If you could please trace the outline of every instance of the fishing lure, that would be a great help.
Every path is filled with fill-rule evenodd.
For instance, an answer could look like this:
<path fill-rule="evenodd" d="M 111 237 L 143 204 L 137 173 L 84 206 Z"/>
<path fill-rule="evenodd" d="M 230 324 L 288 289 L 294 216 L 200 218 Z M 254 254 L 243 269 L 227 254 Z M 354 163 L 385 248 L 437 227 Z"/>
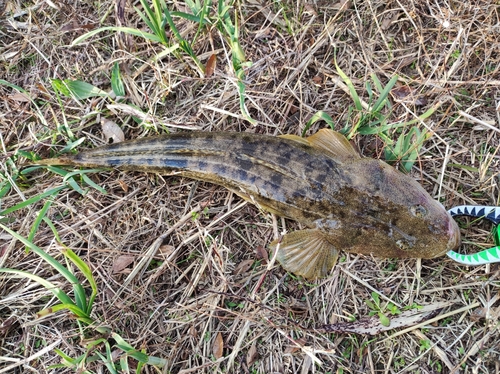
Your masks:
<path fill-rule="evenodd" d="M 481 265 L 491 263 L 500 262 L 500 207 L 463 205 L 452 208 L 448 211 L 452 217 L 461 216 L 467 216 L 487 219 L 497 226 L 494 229 L 494 236 L 495 246 L 474 254 L 470 254 L 466 255 L 458 253 L 452 250 L 448 251 L 447 255 L 454 260 L 462 264 L 469 265 Z"/>

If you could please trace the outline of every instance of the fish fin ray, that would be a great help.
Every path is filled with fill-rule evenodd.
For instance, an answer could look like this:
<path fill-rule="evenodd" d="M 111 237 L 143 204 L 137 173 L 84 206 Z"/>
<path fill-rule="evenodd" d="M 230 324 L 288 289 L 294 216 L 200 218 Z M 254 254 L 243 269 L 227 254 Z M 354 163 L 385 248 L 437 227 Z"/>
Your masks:
<path fill-rule="evenodd" d="M 306 229 L 293 232 L 285 235 L 279 243 L 279 248 L 277 258 L 282 265 L 284 269 L 307 279 L 323 278 L 327 276 L 332 268 L 337 263 L 338 252 L 334 246 L 326 239 L 323 233 L 318 230 L 312 229 Z M 270 246 L 273 250 L 277 247 L 278 241 L 273 241 Z"/>
<path fill-rule="evenodd" d="M 283 135 L 278 135 L 279 138 L 282 138 L 295 141 L 302 144 L 307 145 L 309 146 L 310 144 L 307 138 L 304 138 L 297 135 L 289 134 L 285 134 Z"/>
<path fill-rule="evenodd" d="M 341 134 L 330 129 L 325 128 L 320 130 L 313 135 L 308 137 L 307 140 L 311 146 L 315 147 L 336 160 L 341 159 L 341 160 L 350 159 L 358 159 L 362 157 L 359 154 L 345 137 Z"/>

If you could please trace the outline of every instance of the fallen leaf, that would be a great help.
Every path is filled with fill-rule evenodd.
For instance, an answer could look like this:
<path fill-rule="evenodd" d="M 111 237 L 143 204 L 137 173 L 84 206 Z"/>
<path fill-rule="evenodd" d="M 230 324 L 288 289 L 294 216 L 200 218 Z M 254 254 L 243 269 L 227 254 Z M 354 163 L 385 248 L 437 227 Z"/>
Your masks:
<path fill-rule="evenodd" d="M 119 256 L 114 260 L 112 268 L 112 273 L 114 274 L 122 272 L 125 268 L 133 262 L 134 262 L 134 256 L 126 255 L 121 255 L 123 256 Z"/>
<path fill-rule="evenodd" d="M 352 6 L 352 1 L 350 0 L 341 0 L 338 6 L 338 10 L 339 12 L 343 12 L 351 8 Z M 337 6 L 333 7 L 336 8 Z"/>
<path fill-rule="evenodd" d="M 175 247 L 171 245 L 165 244 L 164 244 L 159 247 L 159 252 L 162 254 L 166 256 L 168 256 L 173 253 L 173 252 L 175 249 Z"/>
<path fill-rule="evenodd" d="M 118 182 L 120 185 L 120 186 L 124 192 L 128 192 L 129 188 L 127 183 L 122 180 L 118 180 Z"/>
<path fill-rule="evenodd" d="M 21 92 L 18 92 L 8 96 L 12 100 L 20 102 L 29 102 L 31 101 L 30 97 L 26 94 Z"/>
<path fill-rule="evenodd" d="M 266 250 L 263 246 L 257 246 L 255 252 L 256 250 L 256 257 L 257 259 L 261 259 L 265 261 L 267 264 L 269 261 L 268 253 Z"/>
<path fill-rule="evenodd" d="M 61 32 L 69 32 L 77 30 L 81 28 L 81 27 L 74 19 L 64 25 L 58 30 Z"/>
<path fill-rule="evenodd" d="M 206 64 L 205 71 L 205 77 L 207 77 L 207 78 L 213 75 L 215 71 L 216 67 L 216 54 L 212 54 L 208 60 Z"/>
<path fill-rule="evenodd" d="M 296 344 L 289 346 L 286 348 L 284 353 L 286 354 L 290 354 L 295 353 L 295 352 L 300 350 L 301 349 L 300 347 L 305 345 L 306 343 L 306 339 L 302 338 L 297 338 L 299 339 L 295 339 L 295 341 L 297 344 L 298 345 L 294 345 Z"/>
<path fill-rule="evenodd" d="M 323 82 L 323 78 L 321 76 L 317 75 L 312 78 L 313 83 L 317 86 L 321 86 Z"/>
<path fill-rule="evenodd" d="M 3 337 L 5 337 L 12 328 L 13 326 L 17 321 L 15 316 L 13 315 L 11 315 L 11 316 L 4 320 L 0 320 L 0 335 Z"/>
<path fill-rule="evenodd" d="M 125 14 L 126 0 L 117 0 L 116 3 L 116 13 L 117 21 L 118 19 L 120 25 L 125 25 L 126 23 Z"/>
<path fill-rule="evenodd" d="M 411 94 L 411 90 L 409 86 L 401 86 L 391 90 L 391 94 L 397 99 L 401 99 L 400 100 Z"/>
<path fill-rule="evenodd" d="M 233 271 L 233 274 L 236 275 L 242 274 L 247 272 L 251 267 L 254 261 L 255 260 L 244 260 L 237 265 Z"/>
<path fill-rule="evenodd" d="M 218 359 L 222 357 L 223 353 L 223 347 L 224 343 L 223 341 L 222 334 L 219 332 L 216 336 L 215 340 L 214 341 L 212 352 L 213 352 L 215 358 Z"/>
<path fill-rule="evenodd" d="M 104 135 L 107 142 L 109 144 L 111 139 L 113 143 L 117 143 L 122 142 L 126 139 L 125 138 L 124 134 L 120 127 L 114 122 L 110 120 L 104 119 L 102 121 L 102 130 Z"/>
<path fill-rule="evenodd" d="M 254 342 L 248 351 L 246 357 L 246 362 L 247 366 L 251 366 L 258 358 L 258 354 L 256 346 L 256 343 Z"/>
<path fill-rule="evenodd" d="M 415 104 L 417 106 L 423 106 L 428 104 L 428 101 L 426 97 L 425 96 L 421 96 L 416 99 Z"/>
<path fill-rule="evenodd" d="M 191 325 L 191 327 L 189 329 L 189 333 L 193 338 L 197 338 L 198 334 L 197 333 L 197 329 L 196 331 L 195 325 Z"/>

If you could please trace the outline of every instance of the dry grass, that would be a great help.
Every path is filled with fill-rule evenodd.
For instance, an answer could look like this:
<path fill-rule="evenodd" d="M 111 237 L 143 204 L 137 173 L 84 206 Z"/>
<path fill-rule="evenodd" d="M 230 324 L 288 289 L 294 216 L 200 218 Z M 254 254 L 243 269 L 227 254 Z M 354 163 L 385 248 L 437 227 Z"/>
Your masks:
<path fill-rule="evenodd" d="M 366 99 L 364 84 L 374 72 L 384 83 L 398 73 L 400 86 L 408 85 L 413 95 L 395 103 L 390 122 L 412 119 L 439 102 L 439 110 L 418 127 L 431 129 L 432 136 L 424 145 L 412 175 L 447 207 L 462 204 L 499 205 L 500 113 L 500 5 L 498 1 L 446 2 L 396 0 L 336 3 L 330 1 L 273 3 L 255 0 L 235 4 L 234 12 L 241 23 L 241 44 L 252 66 L 246 69 L 246 104 L 257 125 L 250 125 L 241 114 L 229 47 L 217 29 L 204 30 L 193 49 L 204 65 L 213 52 L 218 56 L 215 75 L 201 79 L 190 59 L 169 55 L 157 61 L 151 60 L 163 47 L 135 38 L 105 32 L 78 47 L 69 46 L 76 37 L 101 25 L 116 25 L 114 2 L 8 2 L 0 4 L 0 78 L 25 89 L 40 109 L 10 87 L 0 85 L 1 172 L 4 178 L 12 176 L 24 159 L 15 155 L 19 151 L 35 151 L 44 156 L 68 143 L 61 126 L 68 126 L 77 138 L 86 137 L 84 148 L 103 143 L 99 118 L 107 117 L 121 124 L 128 138 L 152 135 L 173 124 L 210 131 L 244 131 L 274 134 L 301 133 L 308 119 L 320 109 L 331 115 L 340 130 L 348 120 L 348 107 L 354 104 L 342 87 L 333 62 L 335 48 L 339 65 Z M 176 177 L 106 171 L 90 175 L 108 194 L 91 190 L 84 196 L 65 190 L 58 195 L 48 213 L 64 243 L 90 265 L 100 288 L 93 317 L 149 355 L 165 358 L 168 364 L 158 371 L 148 365 L 142 372 L 189 373 L 233 372 L 238 373 L 487 373 L 500 372 L 499 321 L 499 269 L 497 265 L 467 268 L 446 259 L 397 261 L 346 254 L 329 278 L 312 284 L 292 277 L 277 265 L 269 270 L 261 249 L 273 239 L 273 230 L 296 227 L 294 223 L 278 221 L 217 186 Z M 61 361 L 53 350 L 54 346 L 74 358 L 86 352 L 85 343 L 100 336 L 92 329 L 80 330 L 69 313 L 61 312 L 37 321 L 35 313 L 57 302 L 50 292 L 30 280 L 0 276 L 0 372 L 48 372 L 48 367 Z M 368 318 L 370 310 L 365 302 L 374 289 L 403 310 L 414 305 L 443 307 L 419 321 L 423 323 L 392 337 L 406 326 L 373 336 L 323 331 L 323 325 Z M 110 70 L 119 61 L 129 101 L 156 118 L 151 127 L 140 126 L 119 109 L 108 110 L 108 99 L 73 100 L 56 96 L 49 81 L 53 78 L 81 79 L 109 91 Z M 70 285 L 48 265 L 5 232 L 0 232 L 0 266 L 33 272 L 69 291 Z M 3 210 L 62 183 L 60 176 L 41 170 L 19 178 L 1 202 Z M 44 200 L 4 217 L 3 223 L 26 238 Z M 51 229 L 42 223 L 33 242 L 65 263 Z M 383 157 L 382 144 L 375 136 L 357 136 L 355 140 L 364 156 Z M 491 244 L 487 226 L 466 234 L 472 241 Z M 129 4 L 125 14 L 126 26 L 146 29 Z M 177 24 L 187 40 L 197 31 L 189 22 Z M 96 372 L 107 371 L 100 360 L 86 366 Z M 183 10 L 182 1 L 170 8 Z"/>

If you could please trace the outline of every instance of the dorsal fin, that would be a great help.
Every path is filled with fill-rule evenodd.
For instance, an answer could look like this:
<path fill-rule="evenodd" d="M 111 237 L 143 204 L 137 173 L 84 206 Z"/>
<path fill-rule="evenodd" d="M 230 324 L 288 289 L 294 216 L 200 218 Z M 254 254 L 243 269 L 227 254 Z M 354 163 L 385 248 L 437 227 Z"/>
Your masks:
<path fill-rule="evenodd" d="M 295 141 L 309 146 L 310 144 L 306 137 L 304 138 L 297 135 L 290 134 L 287 134 L 283 135 L 278 135 L 278 137 Z"/>
<path fill-rule="evenodd" d="M 339 159 L 343 160 L 348 159 L 358 159 L 362 157 L 359 154 L 342 134 L 326 128 L 323 128 L 313 135 L 306 138 L 310 145 L 322 151 L 335 159 Z"/>

